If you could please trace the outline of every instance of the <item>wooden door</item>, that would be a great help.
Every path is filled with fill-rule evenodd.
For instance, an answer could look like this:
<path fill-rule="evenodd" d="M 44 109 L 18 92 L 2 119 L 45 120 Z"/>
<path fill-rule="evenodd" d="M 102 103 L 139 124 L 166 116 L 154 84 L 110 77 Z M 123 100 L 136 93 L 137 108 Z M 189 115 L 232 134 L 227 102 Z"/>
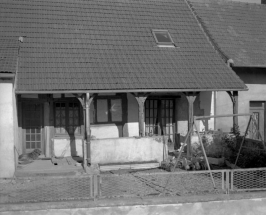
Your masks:
<path fill-rule="evenodd" d="M 43 146 L 43 116 L 43 104 L 39 103 L 33 103 L 28 102 L 30 103 L 23 103 L 22 110 L 23 130 L 23 152 L 25 153 L 31 152 L 35 149 L 39 149 L 43 151 L 44 147 Z"/>
<path fill-rule="evenodd" d="M 264 102 L 258 101 L 251 101 L 250 104 L 250 112 L 251 114 L 252 112 L 254 121 L 251 121 L 251 123 L 249 129 L 249 138 L 254 139 L 260 139 L 258 131 L 259 131 L 263 139 L 264 137 L 264 116 L 265 118 L 264 111 Z M 254 122 L 255 120 L 255 124 Z"/>

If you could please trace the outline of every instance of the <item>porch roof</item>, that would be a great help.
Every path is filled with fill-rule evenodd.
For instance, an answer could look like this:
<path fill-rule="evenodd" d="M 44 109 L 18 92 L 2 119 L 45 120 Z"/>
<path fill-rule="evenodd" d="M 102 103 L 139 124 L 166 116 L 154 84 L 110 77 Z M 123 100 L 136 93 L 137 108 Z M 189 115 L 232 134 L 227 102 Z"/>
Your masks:
<path fill-rule="evenodd" d="M 11 73 L 14 74 L 16 71 L 17 64 L 18 50 L 19 46 L 18 44 L 18 40 L 13 39 L 1 38 L 0 36 L 0 72 L 3 76 L 5 74 L 7 75 Z"/>
<path fill-rule="evenodd" d="M 193 10 L 204 27 L 210 39 L 225 58 L 233 59 L 234 63 L 233 66 L 250 67 L 266 67 L 266 5 L 262 4 L 255 4 L 222 0 L 189 0 L 190 3 Z"/>
<path fill-rule="evenodd" d="M 61 0 L 37 1 L 3 0 L 0 4 L 0 18 L 1 37 L 12 38 L 24 37 L 20 47 L 19 66 L 17 78 L 17 92 L 76 91 L 101 91 L 118 90 L 138 91 L 159 90 L 183 91 L 189 90 L 193 91 L 210 90 L 243 90 L 247 88 L 237 75 L 229 68 L 225 64 L 210 44 L 188 6 L 184 0 L 92 0 L 88 1 L 78 0 Z M 177 48 L 158 47 L 152 33 L 152 29 L 159 29 L 168 30 Z"/>

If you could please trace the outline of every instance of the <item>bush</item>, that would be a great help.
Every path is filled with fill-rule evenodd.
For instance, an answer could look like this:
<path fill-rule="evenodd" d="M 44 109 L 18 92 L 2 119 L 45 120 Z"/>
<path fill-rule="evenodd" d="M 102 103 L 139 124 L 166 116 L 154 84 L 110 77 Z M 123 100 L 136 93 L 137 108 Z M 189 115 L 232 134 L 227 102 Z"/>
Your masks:
<path fill-rule="evenodd" d="M 249 149 L 243 148 L 242 148 L 236 165 L 242 168 L 253 168 L 264 167 L 266 163 L 266 152 L 264 151 L 254 149 L 250 148 Z M 241 144 L 243 138 L 244 137 L 240 135 L 240 131 L 238 126 L 236 124 L 233 128 L 231 133 L 223 136 L 221 145 L 222 144 L 224 146 L 225 150 L 225 158 L 234 164 L 236 160 Z"/>

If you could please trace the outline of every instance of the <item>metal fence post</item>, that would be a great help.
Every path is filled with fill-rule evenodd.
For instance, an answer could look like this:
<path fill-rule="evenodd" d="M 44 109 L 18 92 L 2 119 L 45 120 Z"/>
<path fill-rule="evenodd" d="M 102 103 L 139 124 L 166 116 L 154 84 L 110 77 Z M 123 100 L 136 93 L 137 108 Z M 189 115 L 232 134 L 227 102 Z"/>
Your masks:
<path fill-rule="evenodd" d="M 234 184 L 234 171 L 233 170 L 229 171 L 231 172 L 231 176 L 230 179 L 231 177 L 230 190 L 233 191 L 234 190 L 234 186 L 233 188 Z"/>
<path fill-rule="evenodd" d="M 90 175 L 90 197 L 93 198 L 94 198 L 93 189 L 94 185 L 93 187 L 93 175 Z"/>
<path fill-rule="evenodd" d="M 94 200 L 98 197 L 100 196 L 100 175 L 93 175 L 93 196 Z"/>
<path fill-rule="evenodd" d="M 229 185 L 230 187 L 229 183 L 230 185 L 229 181 L 230 181 L 229 171 L 226 171 L 226 180 L 225 178 L 226 184 L 226 194 L 229 194 Z"/>

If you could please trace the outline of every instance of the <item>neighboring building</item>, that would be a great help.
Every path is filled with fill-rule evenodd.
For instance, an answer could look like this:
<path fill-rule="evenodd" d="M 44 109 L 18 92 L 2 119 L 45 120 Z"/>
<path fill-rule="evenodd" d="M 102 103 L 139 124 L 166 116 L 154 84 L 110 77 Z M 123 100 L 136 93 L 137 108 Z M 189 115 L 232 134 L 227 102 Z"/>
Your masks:
<path fill-rule="evenodd" d="M 193 106 L 195 115 L 209 115 L 212 91 L 233 91 L 246 90 L 246 86 L 234 72 L 224 63 L 207 38 L 186 2 L 182 0 L 131 0 L 54 1 L 6 0 L 0 3 L 1 48 L 8 40 L 17 45 L 0 49 L 1 59 L 0 63 L 6 66 L 0 72 L 1 79 L 0 86 L 0 177 L 12 177 L 16 166 L 15 155 L 31 151 L 36 148 L 40 148 L 46 157 L 73 155 L 87 157 L 89 163 L 102 163 L 159 160 L 163 157 L 163 142 L 153 137 L 142 137 L 148 134 L 166 135 L 168 142 L 174 142 L 177 133 L 185 136 L 193 115 Z M 5 63 L 8 58 L 12 59 Z M 139 136 L 144 138 L 133 138 Z"/>
<path fill-rule="evenodd" d="M 265 108 L 266 96 L 266 10 L 266 5 L 240 3 L 221 0 L 217 1 L 204 1 L 191 0 L 190 5 L 197 17 L 213 45 L 220 54 L 224 61 L 229 63 L 238 76 L 243 80 L 250 90 L 239 93 L 238 102 L 238 113 L 254 113 L 256 119 L 261 133 L 264 139 L 266 139 L 265 125 L 266 123 L 265 116 L 266 106 Z M 215 107 L 215 112 L 217 115 L 222 114 L 232 114 L 232 103 L 226 92 L 216 92 Z M 228 131 L 228 124 L 232 123 L 232 119 L 217 119 L 215 123 L 215 128 Z M 243 132 L 248 124 L 248 117 L 239 117 L 239 126 Z M 250 126 L 250 130 L 249 137 L 257 139 L 259 134 L 252 133 L 254 127 Z"/>

